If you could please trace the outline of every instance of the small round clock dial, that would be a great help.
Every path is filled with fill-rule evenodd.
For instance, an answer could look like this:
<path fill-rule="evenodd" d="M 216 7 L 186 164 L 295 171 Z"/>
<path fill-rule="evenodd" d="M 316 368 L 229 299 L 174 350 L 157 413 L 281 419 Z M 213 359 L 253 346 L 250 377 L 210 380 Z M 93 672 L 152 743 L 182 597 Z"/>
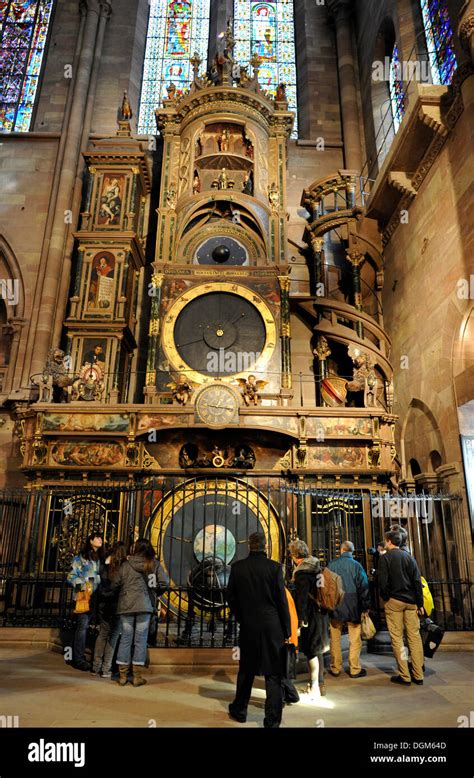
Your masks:
<path fill-rule="evenodd" d="M 195 408 L 197 419 L 208 426 L 217 427 L 224 427 L 237 421 L 237 415 L 240 401 L 234 390 L 225 385 L 211 385 L 202 389 L 197 396 L 195 402 Z"/>

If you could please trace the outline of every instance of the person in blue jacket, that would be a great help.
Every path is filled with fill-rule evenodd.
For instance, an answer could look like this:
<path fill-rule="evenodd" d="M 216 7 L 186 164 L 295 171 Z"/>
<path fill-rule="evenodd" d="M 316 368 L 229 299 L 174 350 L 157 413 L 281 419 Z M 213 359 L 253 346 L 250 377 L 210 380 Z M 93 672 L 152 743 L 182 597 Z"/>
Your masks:
<path fill-rule="evenodd" d="M 353 558 L 354 544 L 347 539 L 341 546 L 341 555 L 328 564 L 328 568 L 341 577 L 345 594 L 342 601 L 336 610 L 332 612 L 330 623 L 330 655 L 331 659 L 330 674 L 335 677 L 339 676 L 343 668 L 343 661 L 341 647 L 341 638 L 343 626 L 347 623 L 349 639 L 349 677 L 354 678 L 360 678 L 366 675 L 367 671 L 360 666 L 360 654 L 362 645 L 361 632 L 361 614 L 369 610 L 370 605 L 369 584 L 367 576 L 361 564 Z"/>

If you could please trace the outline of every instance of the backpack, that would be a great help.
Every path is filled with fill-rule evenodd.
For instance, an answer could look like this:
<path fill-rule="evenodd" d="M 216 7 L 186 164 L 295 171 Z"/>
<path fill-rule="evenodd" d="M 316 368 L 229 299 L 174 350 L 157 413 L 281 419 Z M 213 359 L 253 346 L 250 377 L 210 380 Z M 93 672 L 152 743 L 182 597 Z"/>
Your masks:
<path fill-rule="evenodd" d="M 428 586 L 427 582 L 424 577 L 421 576 L 421 581 L 423 592 L 423 605 L 425 612 L 428 617 L 430 616 L 434 608 L 434 603 L 432 595 Z"/>
<path fill-rule="evenodd" d="M 315 587 L 313 591 L 313 598 L 321 608 L 330 611 L 336 610 L 343 600 L 345 594 L 341 577 L 326 566 L 316 577 L 315 583 Z"/>

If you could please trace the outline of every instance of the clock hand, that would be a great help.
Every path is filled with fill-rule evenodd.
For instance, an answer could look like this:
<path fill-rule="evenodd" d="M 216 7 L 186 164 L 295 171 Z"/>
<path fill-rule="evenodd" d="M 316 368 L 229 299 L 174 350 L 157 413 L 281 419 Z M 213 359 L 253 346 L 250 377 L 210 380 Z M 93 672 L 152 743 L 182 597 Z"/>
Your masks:
<path fill-rule="evenodd" d="M 176 346 L 177 348 L 181 348 L 186 346 L 200 342 L 203 338 L 202 334 L 198 339 L 184 343 L 177 343 Z"/>

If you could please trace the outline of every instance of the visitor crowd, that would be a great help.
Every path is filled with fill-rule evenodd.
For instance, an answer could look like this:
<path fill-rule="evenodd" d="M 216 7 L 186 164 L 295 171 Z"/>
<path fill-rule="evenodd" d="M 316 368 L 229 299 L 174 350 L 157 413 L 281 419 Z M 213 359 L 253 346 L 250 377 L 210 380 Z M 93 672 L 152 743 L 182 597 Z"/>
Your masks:
<path fill-rule="evenodd" d="M 245 722 L 255 675 L 264 675 L 266 692 L 264 727 L 273 728 L 280 726 L 283 706 L 303 700 L 315 701 L 326 695 L 324 653 L 330 652 L 329 674 L 336 679 L 343 672 L 342 631 L 347 626 L 349 643 L 348 674 L 351 679 L 360 679 L 368 674 L 360 662 L 362 639 L 376 634 L 369 615 L 370 605 L 369 582 L 362 565 L 354 559 L 354 544 L 347 539 L 341 546 L 340 555 L 323 569 L 304 541 L 295 540 L 288 544 L 294 570 L 288 589 L 285 585 L 282 566 L 266 556 L 266 537 L 260 532 L 249 536 L 249 556 L 232 564 L 227 587 L 227 603 L 239 626 L 239 668 L 235 698 L 229 706 L 229 716 L 240 723 Z M 147 657 L 147 643 L 151 619 L 155 618 L 160 595 L 167 591 L 167 583 L 150 541 L 138 538 L 128 553 L 124 543 L 115 543 L 106 554 L 101 533 L 91 533 L 80 553 L 73 560 L 68 582 L 73 587 L 77 620 L 73 644 L 73 667 L 111 680 L 115 661 L 118 669 L 117 680 L 122 687 L 130 682 L 137 687 L 146 683 L 143 672 Z M 408 549 L 406 532 L 400 525 L 393 525 L 378 546 L 377 581 L 398 670 L 389 680 L 402 686 L 423 685 L 424 660 L 419 617 L 424 615 L 424 595 L 420 570 Z M 295 684 L 297 651 L 304 653 L 308 663 L 309 680 L 304 690 L 297 691 Z M 86 637 L 94 613 L 99 624 L 92 663 L 86 661 Z"/>

